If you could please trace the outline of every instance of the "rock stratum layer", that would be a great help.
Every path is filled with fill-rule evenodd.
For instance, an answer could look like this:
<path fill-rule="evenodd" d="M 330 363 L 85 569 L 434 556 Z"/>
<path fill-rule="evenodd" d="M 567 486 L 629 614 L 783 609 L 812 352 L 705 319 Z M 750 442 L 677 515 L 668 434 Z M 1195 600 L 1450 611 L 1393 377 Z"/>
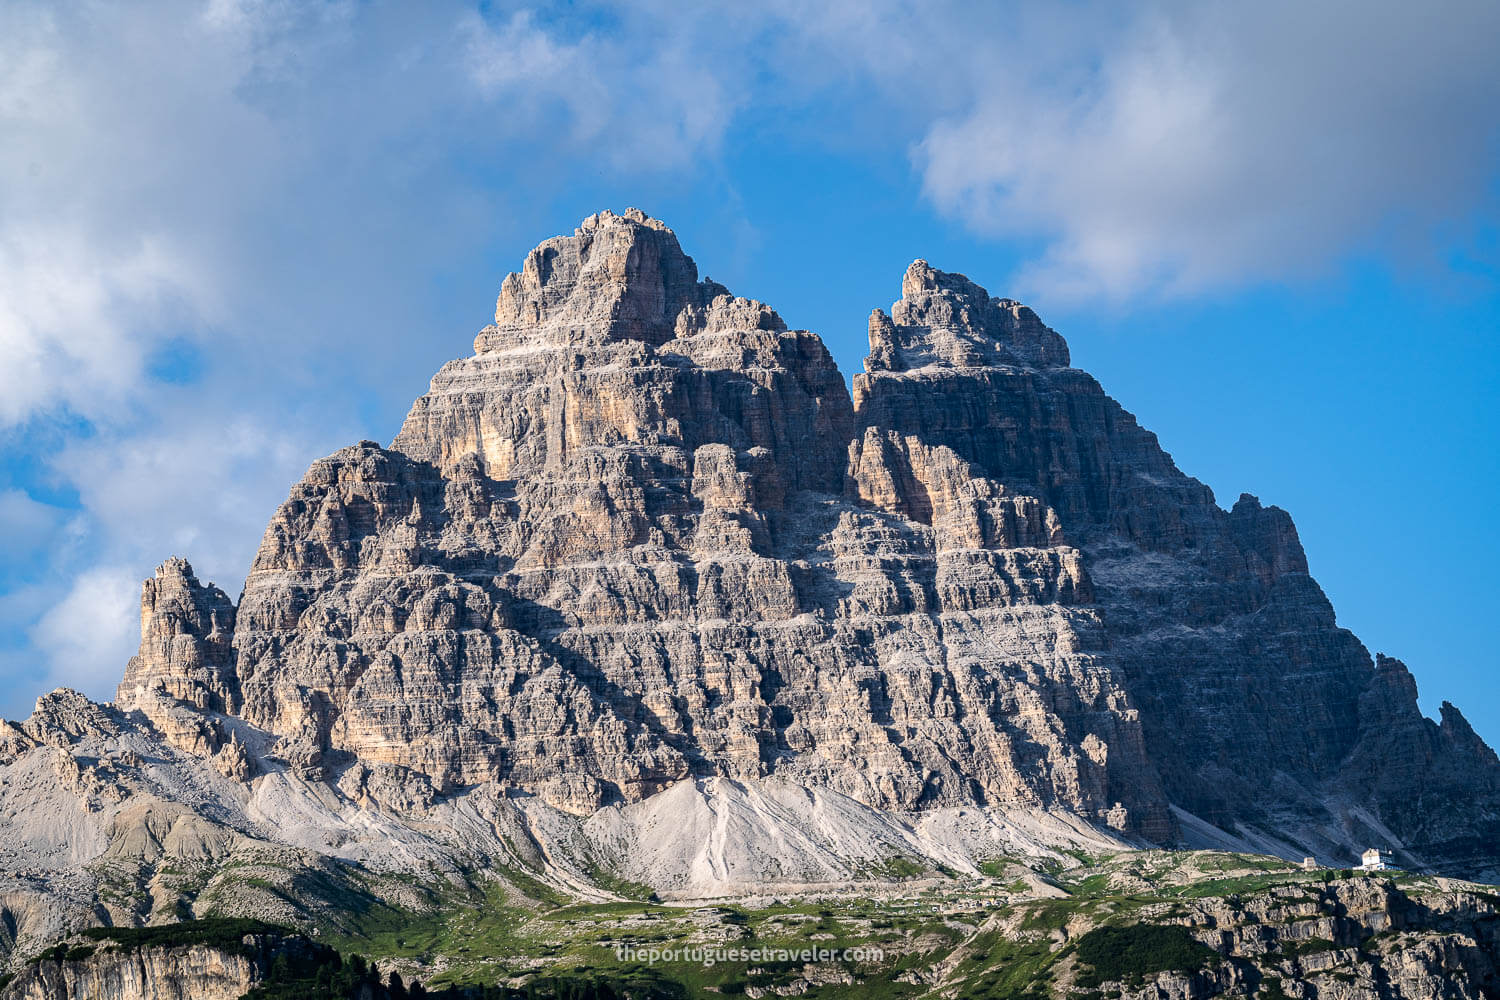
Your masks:
<path fill-rule="evenodd" d="M 473 355 L 443 366 L 389 448 L 365 441 L 316 462 L 271 520 L 237 604 L 174 558 L 144 585 L 141 644 L 111 709 L 58 693 L 0 741 L 13 811 L 25 775 L 53 767 L 83 792 L 78 836 L 57 865 L 87 864 L 130 836 L 159 850 L 181 822 L 209 854 L 249 843 L 363 857 L 378 852 L 371 829 L 410 847 L 444 840 L 426 822 L 557 867 L 578 843 L 635 879 L 670 888 L 658 823 L 706 831 L 675 867 L 701 873 L 683 891 L 786 878 L 837 879 L 875 843 L 965 866 L 994 846 L 1104 841 L 1246 848 L 1343 862 L 1371 843 L 1394 848 L 1404 865 L 1481 878 L 1500 873 L 1500 762 L 1450 704 L 1437 724 L 1420 715 L 1411 673 L 1342 630 L 1312 577 L 1289 515 L 1246 494 L 1227 511 L 1070 357 L 1066 343 L 1028 308 L 917 260 L 902 278 L 900 301 L 869 318 L 870 355 L 851 392 L 818 335 L 788 328 L 776 311 L 704 279 L 666 226 L 636 211 L 600 214 L 534 250 L 502 286 L 493 322 L 476 336 Z M 133 798 L 157 808 L 156 820 L 121 819 Z"/>
<path fill-rule="evenodd" d="M 239 1000 L 267 979 L 278 960 L 282 968 L 311 959 L 322 951 L 316 945 L 297 936 L 273 932 L 247 935 L 239 942 L 214 944 L 194 943 L 175 946 L 129 947 L 110 942 L 75 939 L 26 964 L 19 972 L 0 985 L 0 1000 Z"/>

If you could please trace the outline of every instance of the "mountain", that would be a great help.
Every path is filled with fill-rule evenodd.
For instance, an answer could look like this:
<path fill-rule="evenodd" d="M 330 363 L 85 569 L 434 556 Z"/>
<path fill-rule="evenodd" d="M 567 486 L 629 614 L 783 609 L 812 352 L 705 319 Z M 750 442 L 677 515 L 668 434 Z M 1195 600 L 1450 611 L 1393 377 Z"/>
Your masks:
<path fill-rule="evenodd" d="M 900 301 L 869 318 L 870 354 L 852 392 L 819 337 L 704 278 L 664 224 L 634 210 L 590 216 L 573 234 L 545 241 L 508 277 L 472 355 L 442 367 L 388 449 L 367 440 L 315 462 L 270 521 L 238 602 L 170 558 L 142 588 L 142 640 L 111 706 L 56 691 L 0 737 L 0 936 L 12 951 L 82 923 L 157 920 L 209 911 L 338 924 L 351 910 L 413 899 L 409 874 L 515 868 L 585 896 L 645 892 L 688 898 L 867 879 L 898 859 L 968 874 L 991 858 L 1155 846 L 1246 850 L 1345 865 L 1371 844 L 1393 849 L 1403 867 L 1477 879 L 1500 878 L 1500 762 L 1450 704 L 1437 724 L 1420 715 L 1412 674 L 1338 626 L 1286 512 L 1245 495 L 1226 511 L 1086 372 L 1072 367 L 1066 343 L 1028 308 L 918 259 L 902 277 Z"/>

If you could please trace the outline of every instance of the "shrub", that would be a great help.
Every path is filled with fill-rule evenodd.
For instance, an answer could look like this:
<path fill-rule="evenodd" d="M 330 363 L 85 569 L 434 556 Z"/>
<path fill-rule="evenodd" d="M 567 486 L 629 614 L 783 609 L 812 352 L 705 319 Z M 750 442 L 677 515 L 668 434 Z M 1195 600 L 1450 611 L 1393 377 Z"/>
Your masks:
<path fill-rule="evenodd" d="M 1217 952 L 1196 940 L 1184 926 L 1137 924 L 1124 927 L 1099 927 L 1080 937 L 1077 942 L 1077 954 L 1080 961 L 1092 968 L 1079 976 L 1078 984 L 1085 987 L 1096 987 L 1108 981 L 1135 981 L 1163 971 L 1196 971 L 1220 961 Z"/>
<path fill-rule="evenodd" d="M 1272 977 L 1263 980 L 1259 988 L 1254 995 L 1262 1000 L 1292 1000 L 1284 991 L 1281 979 Z"/>
<path fill-rule="evenodd" d="M 244 953 L 243 938 L 249 935 L 290 935 L 296 933 L 287 928 L 252 919 L 238 918 L 212 918 L 148 927 L 97 927 L 84 930 L 82 934 L 91 940 L 110 943 L 119 950 L 132 951 L 152 947 L 167 948 L 189 946 L 206 946 L 236 953 Z"/>

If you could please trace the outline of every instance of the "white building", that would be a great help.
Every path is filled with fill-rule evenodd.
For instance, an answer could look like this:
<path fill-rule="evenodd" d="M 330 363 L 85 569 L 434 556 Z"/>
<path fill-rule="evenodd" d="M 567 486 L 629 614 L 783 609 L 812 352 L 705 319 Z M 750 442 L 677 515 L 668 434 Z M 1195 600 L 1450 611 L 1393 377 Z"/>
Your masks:
<path fill-rule="evenodd" d="M 1393 854 L 1388 850 L 1372 848 L 1365 851 L 1362 856 L 1362 863 L 1354 870 L 1361 871 L 1382 871 L 1394 869 Z"/>

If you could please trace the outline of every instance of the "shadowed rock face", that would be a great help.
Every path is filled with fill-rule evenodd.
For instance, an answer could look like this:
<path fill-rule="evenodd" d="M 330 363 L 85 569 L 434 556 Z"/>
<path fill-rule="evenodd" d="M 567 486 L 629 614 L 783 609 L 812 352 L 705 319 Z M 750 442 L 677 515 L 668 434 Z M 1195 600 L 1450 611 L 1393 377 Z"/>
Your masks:
<path fill-rule="evenodd" d="M 1312 581 L 1290 517 L 1247 496 L 1226 512 L 1088 374 L 1069 367 L 1068 346 L 1027 308 L 918 261 L 905 274 L 900 302 L 870 319 L 871 354 L 852 394 L 819 338 L 705 280 L 663 224 L 635 212 L 593 215 L 571 236 L 546 241 L 503 284 L 494 323 L 475 338 L 475 355 L 444 365 L 388 450 L 366 441 L 316 462 L 270 523 L 237 608 L 171 561 L 146 585 L 143 644 L 121 691 L 229 711 L 282 738 L 276 752 L 308 776 L 380 774 L 392 800 L 417 801 L 487 782 L 521 787 L 572 813 L 644 798 L 686 778 L 775 779 L 829 788 L 885 810 L 967 805 L 1057 808 L 1157 843 L 1204 836 L 1205 823 L 1296 852 L 1335 854 L 1374 839 L 1401 839 L 1412 863 L 1495 865 L 1500 766 L 1453 708 L 1440 726 L 1420 717 L 1410 676 L 1393 660 L 1374 665 Z"/>

